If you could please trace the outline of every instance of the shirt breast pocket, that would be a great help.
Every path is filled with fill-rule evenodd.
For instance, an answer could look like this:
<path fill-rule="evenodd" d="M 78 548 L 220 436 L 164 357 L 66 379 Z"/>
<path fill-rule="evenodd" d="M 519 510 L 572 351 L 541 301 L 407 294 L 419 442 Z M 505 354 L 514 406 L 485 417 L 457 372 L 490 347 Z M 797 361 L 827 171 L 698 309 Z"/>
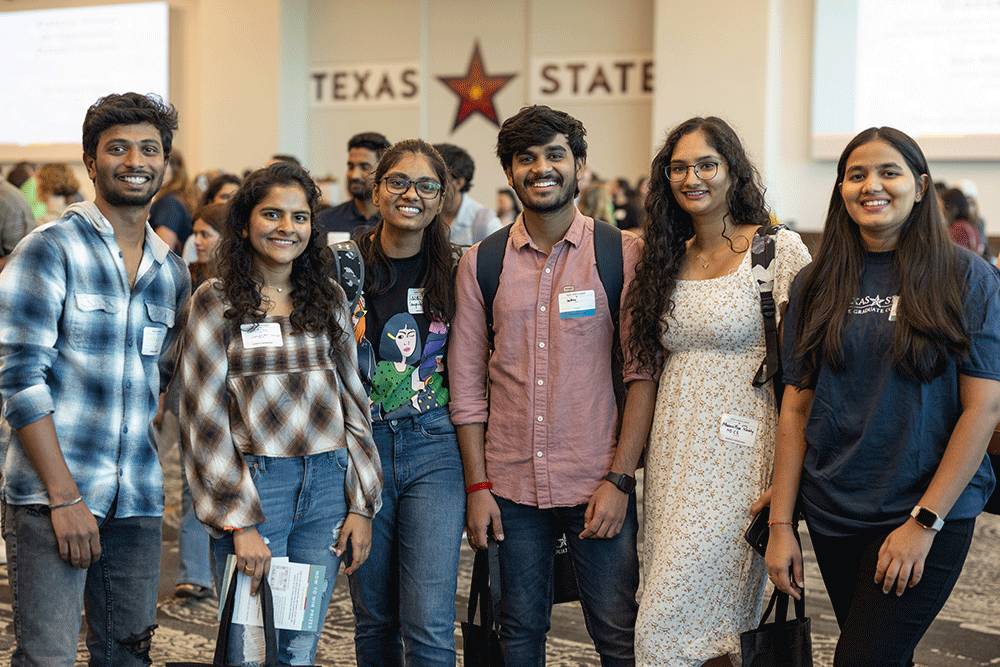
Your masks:
<path fill-rule="evenodd" d="M 75 292 L 67 312 L 69 319 L 69 344 L 77 350 L 88 352 L 107 350 L 109 342 L 117 338 L 118 313 L 122 310 L 121 300 L 117 297 L 94 293 Z"/>
<path fill-rule="evenodd" d="M 140 345 L 141 355 L 158 357 L 162 350 L 163 342 L 169 329 L 173 327 L 175 322 L 175 309 L 157 304 L 146 302 L 145 306 L 148 322 L 144 325 Z"/>

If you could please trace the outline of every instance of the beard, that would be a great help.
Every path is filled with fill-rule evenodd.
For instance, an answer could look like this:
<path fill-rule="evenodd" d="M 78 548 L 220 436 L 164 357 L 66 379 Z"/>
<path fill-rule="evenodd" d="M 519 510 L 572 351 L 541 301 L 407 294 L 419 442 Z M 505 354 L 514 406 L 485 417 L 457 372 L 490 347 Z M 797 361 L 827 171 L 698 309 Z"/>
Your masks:
<path fill-rule="evenodd" d="M 139 192 L 129 192 L 119 189 L 121 182 L 116 179 L 114 174 L 108 174 L 100 175 L 95 184 L 102 197 L 109 205 L 119 207 L 142 207 L 147 206 L 159 190 L 163 179 L 164 174 L 161 170 L 159 174 L 151 174 L 151 179 L 145 191 Z"/>
<path fill-rule="evenodd" d="M 514 186 L 515 191 L 524 209 L 540 214 L 551 213 L 562 209 L 574 200 L 576 192 L 576 173 L 575 170 L 572 179 L 563 180 L 557 196 L 549 203 L 536 203 L 533 199 L 534 195 L 525 181 Z"/>
<path fill-rule="evenodd" d="M 371 191 L 372 189 L 366 181 L 358 179 L 352 179 L 348 181 L 348 192 L 352 198 L 357 199 L 369 200 L 371 197 Z"/>

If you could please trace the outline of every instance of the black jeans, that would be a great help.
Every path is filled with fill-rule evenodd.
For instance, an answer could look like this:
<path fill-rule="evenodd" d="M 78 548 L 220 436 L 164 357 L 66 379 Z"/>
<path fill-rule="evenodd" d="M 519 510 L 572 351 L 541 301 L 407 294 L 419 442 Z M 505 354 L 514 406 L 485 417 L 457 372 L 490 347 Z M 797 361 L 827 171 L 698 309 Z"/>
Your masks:
<path fill-rule="evenodd" d="M 879 549 L 892 529 L 880 529 L 846 537 L 824 536 L 811 530 L 810 535 L 820 570 L 841 631 L 834 660 L 834 667 L 912 665 L 915 647 L 947 600 L 962 570 L 974 534 L 975 519 L 948 521 L 934 540 L 925 562 L 923 577 L 914 588 L 908 588 L 899 598 L 893 591 L 886 595 L 874 580 Z"/>

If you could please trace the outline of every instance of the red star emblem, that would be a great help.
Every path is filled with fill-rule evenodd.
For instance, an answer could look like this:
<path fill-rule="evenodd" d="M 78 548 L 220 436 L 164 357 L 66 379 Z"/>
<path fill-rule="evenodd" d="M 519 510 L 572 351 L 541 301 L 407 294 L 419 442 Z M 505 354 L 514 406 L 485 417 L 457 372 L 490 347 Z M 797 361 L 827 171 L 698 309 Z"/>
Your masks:
<path fill-rule="evenodd" d="M 498 116 L 493 100 L 494 96 L 517 75 L 509 74 L 487 75 L 477 40 L 474 47 L 465 76 L 450 77 L 439 76 L 438 79 L 459 97 L 460 102 L 452 128 L 452 133 L 473 114 L 479 113 L 499 128 Z"/>

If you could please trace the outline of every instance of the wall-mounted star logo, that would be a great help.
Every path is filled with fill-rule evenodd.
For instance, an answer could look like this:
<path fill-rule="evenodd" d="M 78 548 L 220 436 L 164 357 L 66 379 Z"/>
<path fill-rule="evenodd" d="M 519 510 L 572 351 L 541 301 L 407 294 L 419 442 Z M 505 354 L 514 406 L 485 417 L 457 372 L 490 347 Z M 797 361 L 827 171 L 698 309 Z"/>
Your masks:
<path fill-rule="evenodd" d="M 452 133 L 473 114 L 479 113 L 499 128 L 500 123 L 494 103 L 493 97 L 517 75 L 515 74 L 502 74 L 490 75 L 486 73 L 478 41 L 476 41 L 465 75 L 451 77 L 439 76 L 438 79 L 459 97 L 460 102 L 452 128 Z"/>

